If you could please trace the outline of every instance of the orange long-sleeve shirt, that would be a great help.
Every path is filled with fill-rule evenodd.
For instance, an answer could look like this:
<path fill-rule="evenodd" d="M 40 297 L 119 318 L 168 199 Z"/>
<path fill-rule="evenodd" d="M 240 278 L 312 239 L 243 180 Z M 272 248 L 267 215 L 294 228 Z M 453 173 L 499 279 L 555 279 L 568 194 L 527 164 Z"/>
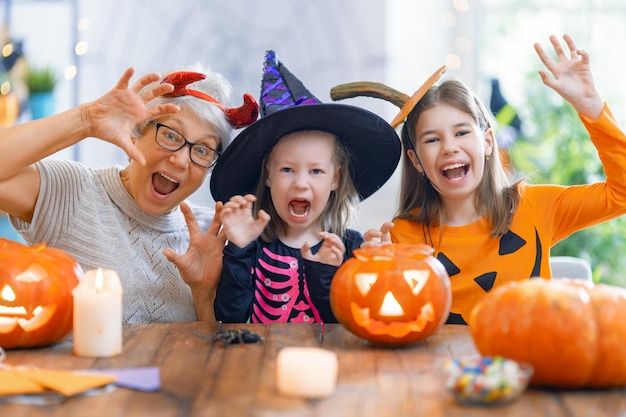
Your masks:
<path fill-rule="evenodd" d="M 606 105 L 601 116 L 596 122 L 581 116 L 580 117 L 597 149 L 605 171 L 606 181 L 592 184 L 570 186 L 521 184 L 520 189 L 521 199 L 509 231 L 501 238 L 491 239 L 487 222 L 483 218 L 469 225 L 456 227 L 448 226 L 431 228 L 431 236 L 435 246 L 435 255 L 445 266 L 451 279 L 453 299 L 448 323 L 466 323 L 472 308 L 481 297 L 492 289 L 510 281 L 517 281 L 537 277 L 552 278 L 549 263 L 550 247 L 575 232 L 626 214 L 626 137 L 615 121 Z M 392 241 L 400 243 L 425 243 L 421 225 L 406 219 L 396 219 L 391 233 Z"/>

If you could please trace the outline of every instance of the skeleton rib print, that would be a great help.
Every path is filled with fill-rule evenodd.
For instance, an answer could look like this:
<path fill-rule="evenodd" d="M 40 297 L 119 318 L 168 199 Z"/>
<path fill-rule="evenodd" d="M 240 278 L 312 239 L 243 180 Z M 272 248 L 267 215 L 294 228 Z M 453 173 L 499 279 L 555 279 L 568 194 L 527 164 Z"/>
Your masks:
<path fill-rule="evenodd" d="M 253 304 L 253 308 L 251 320 L 254 323 L 279 322 L 297 322 L 308 323 L 321 321 L 320 317 L 310 298 L 302 263 L 299 257 L 280 255 L 271 252 L 268 248 L 263 248 L 263 255 L 257 261 L 254 272 L 256 289 Z"/>

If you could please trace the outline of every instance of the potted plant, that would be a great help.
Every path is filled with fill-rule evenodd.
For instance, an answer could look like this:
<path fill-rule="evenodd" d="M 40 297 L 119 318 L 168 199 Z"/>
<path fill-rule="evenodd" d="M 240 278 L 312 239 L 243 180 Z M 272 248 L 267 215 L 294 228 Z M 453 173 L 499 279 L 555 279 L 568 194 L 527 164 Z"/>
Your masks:
<path fill-rule="evenodd" d="M 58 80 L 56 71 L 52 68 L 48 66 L 38 67 L 40 68 L 29 67 L 24 74 L 24 82 L 28 89 L 28 101 L 31 112 L 32 119 L 36 119 L 48 116 L 54 113 L 54 90 Z"/>

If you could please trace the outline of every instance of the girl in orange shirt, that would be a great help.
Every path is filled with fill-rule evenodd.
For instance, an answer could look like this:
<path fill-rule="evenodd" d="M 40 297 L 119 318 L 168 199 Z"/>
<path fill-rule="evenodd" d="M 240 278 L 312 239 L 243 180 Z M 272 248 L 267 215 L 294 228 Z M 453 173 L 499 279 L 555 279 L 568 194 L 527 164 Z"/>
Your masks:
<path fill-rule="evenodd" d="M 461 81 L 450 79 L 429 87 L 423 97 L 408 101 L 399 116 L 404 123 L 401 134 L 403 145 L 403 169 L 399 209 L 394 220 L 364 234 L 366 245 L 376 245 L 387 242 L 410 243 L 425 243 L 435 248 L 436 257 L 445 265 L 452 282 L 453 300 L 448 323 L 465 324 L 472 308 L 479 299 L 493 288 L 508 282 L 538 277 L 551 278 L 549 258 L 551 247 L 574 232 L 626 214 L 626 138 L 595 88 L 588 53 L 577 47 L 571 36 L 563 35 L 569 54 L 565 51 L 556 36 L 549 37 L 558 58 L 551 59 L 539 44 L 535 44 L 535 50 L 548 71 L 538 71 L 543 83 L 554 90 L 574 107 L 597 149 L 605 170 L 606 180 L 600 183 L 570 186 L 526 184 L 522 180 L 511 184 L 501 163 L 490 115 L 472 92 Z"/>

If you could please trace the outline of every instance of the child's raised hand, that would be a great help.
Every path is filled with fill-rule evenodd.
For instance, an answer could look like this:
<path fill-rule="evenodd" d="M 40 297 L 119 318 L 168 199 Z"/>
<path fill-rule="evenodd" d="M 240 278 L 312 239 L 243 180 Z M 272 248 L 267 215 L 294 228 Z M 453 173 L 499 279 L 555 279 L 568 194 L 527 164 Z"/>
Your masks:
<path fill-rule="evenodd" d="M 228 241 L 241 248 L 246 246 L 259 237 L 270 220 L 270 216 L 264 210 L 259 210 L 257 219 L 254 219 L 252 212 L 253 203 L 257 200 L 254 195 L 249 194 L 244 196 L 234 196 L 225 204 L 221 212 L 222 227 Z"/>
<path fill-rule="evenodd" d="M 394 227 L 394 223 L 390 222 L 384 222 L 380 229 L 371 229 L 365 232 L 363 236 L 365 241 L 361 245 L 361 247 L 377 247 L 386 244 L 392 243 L 391 239 L 390 230 Z"/>
<path fill-rule="evenodd" d="M 301 256 L 305 259 L 330 265 L 339 266 L 342 264 L 344 255 L 346 250 L 343 242 L 339 236 L 333 233 L 325 232 L 320 232 L 319 234 L 323 241 L 321 248 L 315 255 L 311 251 L 311 246 L 307 241 L 301 248 Z"/>
<path fill-rule="evenodd" d="M 583 49 L 579 49 L 574 41 L 569 35 L 565 34 L 563 38 L 569 49 L 569 55 L 565 52 L 556 36 L 549 36 L 558 60 L 553 60 L 543 49 L 539 43 L 534 43 L 534 48 L 542 62 L 552 74 L 552 77 L 544 70 L 538 70 L 544 84 L 553 89 L 573 106 L 577 112 L 593 120 L 597 119 L 601 114 L 604 106 L 604 102 L 596 90 L 591 71 L 589 53 Z"/>

